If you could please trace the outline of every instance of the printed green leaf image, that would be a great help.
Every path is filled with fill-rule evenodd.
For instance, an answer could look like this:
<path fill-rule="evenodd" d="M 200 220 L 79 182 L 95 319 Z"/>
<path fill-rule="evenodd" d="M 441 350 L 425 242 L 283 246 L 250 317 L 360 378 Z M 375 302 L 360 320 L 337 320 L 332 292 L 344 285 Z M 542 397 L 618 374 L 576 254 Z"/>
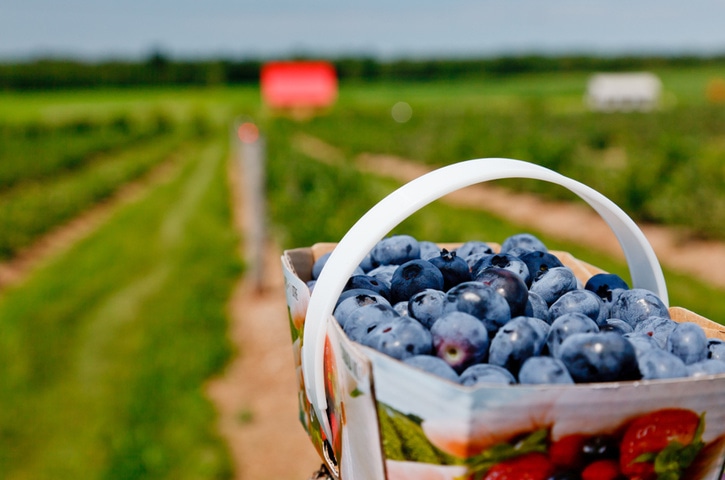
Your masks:
<path fill-rule="evenodd" d="M 460 464 L 460 460 L 436 448 L 426 437 L 420 425 L 421 419 L 411 415 L 406 415 L 390 407 L 379 402 L 378 411 L 383 447 L 386 458 L 392 460 L 402 460 L 429 463 L 441 465 L 449 465 Z"/>

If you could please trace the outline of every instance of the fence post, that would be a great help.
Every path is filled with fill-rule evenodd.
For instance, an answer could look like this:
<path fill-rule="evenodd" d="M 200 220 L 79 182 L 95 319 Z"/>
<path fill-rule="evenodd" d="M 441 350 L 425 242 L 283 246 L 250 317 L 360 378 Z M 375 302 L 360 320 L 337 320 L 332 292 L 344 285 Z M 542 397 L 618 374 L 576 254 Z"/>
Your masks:
<path fill-rule="evenodd" d="M 242 209 L 245 228 L 243 234 L 244 249 L 247 272 L 246 276 L 252 281 L 256 290 L 261 291 L 264 287 L 264 264 L 266 236 L 265 161 L 266 150 L 265 140 L 257 125 L 249 119 L 240 118 L 235 122 L 234 135 L 237 151 L 240 179 Z"/>

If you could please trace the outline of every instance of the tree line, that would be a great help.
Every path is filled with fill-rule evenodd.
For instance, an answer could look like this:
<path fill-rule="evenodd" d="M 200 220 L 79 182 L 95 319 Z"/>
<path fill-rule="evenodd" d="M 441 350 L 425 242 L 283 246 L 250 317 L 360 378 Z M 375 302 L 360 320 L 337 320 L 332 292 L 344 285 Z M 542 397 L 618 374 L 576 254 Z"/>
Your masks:
<path fill-rule="evenodd" d="M 27 90 L 151 86 L 198 86 L 252 84 L 258 82 L 261 68 L 269 59 L 254 58 L 244 59 L 227 59 L 177 60 L 155 51 L 145 59 L 137 61 L 121 60 L 82 61 L 74 59 L 50 58 L 11 62 L 0 62 L 0 90 Z M 552 56 L 533 54 L 475 58 L 444 58 L 383 60 L 372 57 L 348 57 L 325 59 L 335 66 L 340 81 L 379 81 L 386 80 L 422 81 L 476 77 L 513 75 L 531 73 L 571 71 L 609 71 L 636 70 L 709 65 L 725 65 L 725 53 L 707 56 L 686 55 L 672 56 L 606 56 L 568 55 Z M 300 57 L 292 59 L 303 60 L 311 58 Z"/>

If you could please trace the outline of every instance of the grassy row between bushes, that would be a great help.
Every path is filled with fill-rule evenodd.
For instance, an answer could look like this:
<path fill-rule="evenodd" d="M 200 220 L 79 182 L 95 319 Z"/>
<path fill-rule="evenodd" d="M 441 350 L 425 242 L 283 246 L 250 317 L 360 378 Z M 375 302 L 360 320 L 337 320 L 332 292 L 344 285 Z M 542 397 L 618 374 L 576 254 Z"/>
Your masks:
<path fill-rule="evenodd" d="M 72 171 L 62 172 L 34 181 L 27 181 L 15 188 L 5 190 L 0 193 L 0 259 L 11 257 L 21 249 L 30 245 L 41 235 L 78 215 L 82 212 L 109 197 L 123 185 L 144 175 L 156 166 L 172 158 L 184 145 L 183 139 L 176 134 L 159 138 L 152 142 L 131 145 L 117 152 L 101 155 L 92 162 Z"/>
<path fill-rule="evenodd" d="M 227 339 L 226 303 L 233 284 L 240 272 L 237 237 L 232 226 L 226 177 L 225 144 L 221 141 L 189 145 L 179 156 L 175 175 L 134 203 L 121 208 L 108 222 L 65 254 L 53 260 L 22 284 L 4 292 L 0 298 L 0 467 L 4 479 L 48 478 L 59 479 L 216 479 L 231 477 L 231 465 L 226 446 L 215 433 L 215 410 L 203 393 L 203 384 L 228 361 L 231 349 Z"/>

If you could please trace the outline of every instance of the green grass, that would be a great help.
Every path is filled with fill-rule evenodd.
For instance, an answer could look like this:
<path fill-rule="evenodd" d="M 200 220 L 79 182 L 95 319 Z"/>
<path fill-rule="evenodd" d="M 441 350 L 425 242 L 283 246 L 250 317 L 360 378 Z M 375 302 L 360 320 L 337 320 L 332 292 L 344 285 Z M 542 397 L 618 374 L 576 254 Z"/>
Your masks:
<path fill-rule="evenodd" d="M 180 162 L 178 175 L 137 203 L 122 209 L 101 229 L 33 276 L 24 284 L 5 293 L 0 300 L 0 379 L 0 470 L 7 479 L 37 478 L 72 479 L 228 478 L 231 472 L 226 447 L 214 432 L 214 408 L 204 396 L 202 385 L 227 362 L 231 349 L 226 339 L 226 301 L 240 268 L 236 238 L 231 227 L 223 142 L 216 142 L 190 151 Z"/>

